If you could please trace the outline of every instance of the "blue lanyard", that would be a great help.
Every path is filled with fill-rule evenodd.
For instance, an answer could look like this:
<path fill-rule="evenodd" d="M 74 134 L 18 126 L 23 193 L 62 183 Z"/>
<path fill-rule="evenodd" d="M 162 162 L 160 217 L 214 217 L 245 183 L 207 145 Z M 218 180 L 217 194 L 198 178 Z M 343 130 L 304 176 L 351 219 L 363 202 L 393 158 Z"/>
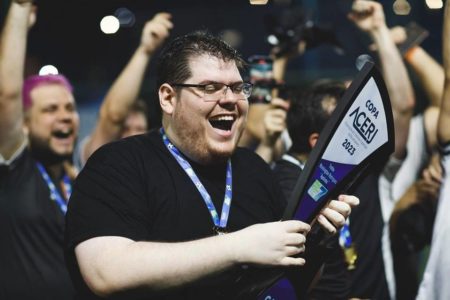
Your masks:
<path fill-rule="evenodd" d="M 340 231 L 339 244 L 340 242 L 341 247 L 347 248 L 351 247 L 352 243 L 352 239 L 349 228 L 349 224 L 348 219 L 347 219 Z"/>
<path fill-rule="evenodd" d="M 50 198 L 54 201 L 56 202 L 63 214 L 66 214 L 67 210 L 67 202 L 61 195 L 56 188 L 50 177 L 41 163 L 37 162 L 37 166 L 43 178 L 46 182 L 50 191 Z M 72 188 L 70 180 L 68 176 L 64 174 L 63 181 L 63 188 L 66 198 L 64 198 L 68 200 L 71 194 L 72 190 Z"/>
<path fill-rule="evenodd" d="M 219 229 L 225 229 L 227 224 L 229 213 L 232 197 L 232 176 L 231 159 L 228 160 L 227 164 L 226 177 L 225 194 L 222 209 L 221 216 L 219 222 L 218 214 L 213 203 L 209 194 L 195 173 L 190 164 L 183 156 L 179 150 L 170 141 L 166 135 L 164 129 L 161 127 L 160 132 L 164 143 L 167 148 L 192 181 L 200 193 L 208 209 L 209 210 L 215 226 Z"/>

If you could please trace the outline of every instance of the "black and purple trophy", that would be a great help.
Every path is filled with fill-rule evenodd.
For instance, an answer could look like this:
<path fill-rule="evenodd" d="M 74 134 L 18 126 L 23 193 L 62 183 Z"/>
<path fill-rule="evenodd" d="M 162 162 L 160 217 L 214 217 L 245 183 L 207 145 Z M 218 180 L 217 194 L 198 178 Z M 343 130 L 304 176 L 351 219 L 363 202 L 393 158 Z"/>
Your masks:
<path fill-rule="evenodd" d="M 292 193 L 284 214 L 284 219 L 295 219 L 308 223 L 312 223 L 320 211 L 328 202 L 350 187 L 362 172 L 374 163 L 385 160 L 394 150 L 394 130 L 392 112 L 388 93 L 381 75 L 372 63 L 367 62 L 344 94 L 322 132 L 316 145 L 313 149 Z M 294 287 L 284 275 L 276 279 L 270 287 L 259 294 L 258 299 L 268 300 L 283 299 L 297 299 Z"/>
<path fill-rule="evenodd" d="M 341 99 L 327 123 L 309 157 L 292 193 L 285 211 L 283 219 L 294 219 L 309 223 L 313 223 L 321 209 L 331 200 L 350 187 L 358 178 L 364 170 L 381 161 L 385 161 L 394 149 L 394 130 L 392 112 L 388 93 L 381 75 L 372 62 L 366 62 Z M 250 293 L 257 296 L 259 300 L 270 300 L 281 299 L 286 300 L 299 298 L 294 286 L 287 277 L 284 269 L 263 270 L 251 268 L 248 273 L 240 278 L 241 287 L 237 293 L 237 300 L 243 295 Z"/>

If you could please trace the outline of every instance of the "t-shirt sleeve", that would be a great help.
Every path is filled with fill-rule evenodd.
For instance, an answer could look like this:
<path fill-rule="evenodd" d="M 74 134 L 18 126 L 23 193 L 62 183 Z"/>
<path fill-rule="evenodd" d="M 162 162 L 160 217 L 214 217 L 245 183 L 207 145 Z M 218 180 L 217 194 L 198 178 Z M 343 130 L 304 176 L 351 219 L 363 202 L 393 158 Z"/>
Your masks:
<path fill-rule="evenodd" d="M 90 158 L 75 182 L 73 192 L 69 202 L 69 206 L 66 221 L 66 245 L 71 248 L 83 241 L 97 236 L 121 236 L 136 240 L 142 239 L 147 235 L 148 225 L 148 207 L 146 199 L 145 187 L 139 166 L 137 157 L 133 155 L 131 151 L 115 143 L 101 148 Z"/>
<path fill-rule="evenodd" d="M 397 173 L 396 174 L 392 184 L 392 198 L 397 201 L 406 191 L 410 186 L 410 185 L 416 181 L 422 169 L 425 165 L 429 157 L 429 153 L 427 149 L 423 115 L 418 115 L 411 120 L 408 140 L 407 145 L 407 155 Z"/>

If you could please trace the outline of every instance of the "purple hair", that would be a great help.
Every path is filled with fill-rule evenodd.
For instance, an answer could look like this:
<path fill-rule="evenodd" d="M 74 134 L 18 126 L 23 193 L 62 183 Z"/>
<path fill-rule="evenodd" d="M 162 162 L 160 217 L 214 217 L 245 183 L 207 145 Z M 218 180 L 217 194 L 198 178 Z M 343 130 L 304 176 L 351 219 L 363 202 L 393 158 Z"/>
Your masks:
<path fill-rule="evenodd" d="M 34 75 L 29 77 L 24 81 L 22 94 L 23 100 L 23 107 L 25 111 L 30 107 L 32 103 L 31 98 L 31 91 L 35 88 L 42 85 L 47 84 L 59 84 L 65 87 L 72 93 L 73 91 L 73 87 L 65 76 L 60 74 L 54 75 Z"/>

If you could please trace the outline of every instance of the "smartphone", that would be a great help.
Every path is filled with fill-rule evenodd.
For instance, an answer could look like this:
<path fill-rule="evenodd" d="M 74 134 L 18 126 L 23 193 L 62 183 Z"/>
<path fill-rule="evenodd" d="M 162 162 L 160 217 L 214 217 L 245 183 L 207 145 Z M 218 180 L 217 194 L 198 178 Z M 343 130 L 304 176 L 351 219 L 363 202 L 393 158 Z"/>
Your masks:
<path fill-rule="evenodd" d="M 415 22 L 410 22 L 405 26 L 406 36 L 407 36 L 406 40 L 402 43 L 398 45 L 399 50 L 402 55 L 406 55 L 404 54 L 410 49 L 418 45 L 423 42 L 424 39 L 428 37 L 429 33 L 428 31 Z"/>
<path fill-rule="evenodd" d="M 273 90 L 275 81 L 273 75 L 273 60 L 269 56 L 263 55 L 254 55 L 249 57 L 248 61 L 250 65 L 249 73 L 250 77 L 250 81 L 253 85 L 252 95 L 248 98 L 250 103 L 269 103 L 272 99 L 272 90 Z"/>

